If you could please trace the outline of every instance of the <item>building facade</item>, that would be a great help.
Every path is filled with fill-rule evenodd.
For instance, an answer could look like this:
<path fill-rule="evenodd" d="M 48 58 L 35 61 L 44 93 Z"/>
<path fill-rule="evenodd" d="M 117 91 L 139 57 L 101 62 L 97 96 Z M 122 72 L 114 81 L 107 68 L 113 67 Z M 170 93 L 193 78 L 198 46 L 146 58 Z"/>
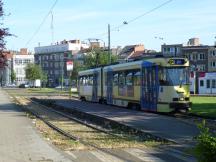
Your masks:
<path fill-rule="evenodd" d="M 11 52 L 12 51 L 3 51 L 3 58 L 0 59 L 2 59 L 0 65 L 0 81 L 2 86 L 6 86 L 10 84 L 11 84 L 11 76 L 12 60 L 12 56 L 13 56 Z"/>
<path fill-rule="evenodd" d="M 16 77 L 15 84 L 18 85 L 25 83 L 29 82 L 28 81 L 26 78 L 25 71 L 26 66 L 30 63 L 34 63 L 34 55 L 30 53 L 26 52 L 28 51 L 24 49 L 21 49 L 20 52 L 16 52 L 16 51 L 13 52 L 12 63 L 12 68 L 14 71 L 16 75 Z"/>
<path fill-rule="evenodd" d="M 208 55 L 210 46 L 184 46 L 182 49 L 182 55 L 190 60 L 190 66 L 191 66 L 193 71 L 195 71 L 195 70 L 199 72 L 208 72 Z"/>
<path fill-rule="evenodd" d="M 213 46 L 209 48 L 208 55 L 208 71 L 211 72 L 216 72 L 216 46 Z"/>
<path fill-rule="evenodd" d="M 68 85 L 69 83 L 70 72 L 67 72 L 66 66 L 66 62 L 74 59 L 73 56 L 77 54 L 78 54 L 81 49 L 89 48 L 89 46 L 80 42 L 79 40 L 71 40 L 69 41 L 63 41 L 59 43 L 54 45 L 46 46 L 35 47 L 35 63 L 41 66 L 43 71 L 47 74 L 48 80 L 48 85 L 46 85 L 52 87 L 59 86 L 63 82 L 64 85 Z"/>
<path fill-rule="evenodd" d="M 166 57 L 182 57 L 182 52 L 183 44 L 173 44 L 169 45 L 163 44 L 161 47 L 161 51 L 163 56 Z"/>

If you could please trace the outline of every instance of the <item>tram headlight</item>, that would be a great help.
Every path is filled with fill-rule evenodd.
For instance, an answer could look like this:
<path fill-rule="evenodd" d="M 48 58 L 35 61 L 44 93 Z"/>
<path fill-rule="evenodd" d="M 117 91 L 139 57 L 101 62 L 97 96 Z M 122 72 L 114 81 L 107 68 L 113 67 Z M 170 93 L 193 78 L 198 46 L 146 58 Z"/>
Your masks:
<path fill-rule="evenodd" d="M 182 97 L 178 99 L 181 101 L 184 101 L 184 98 Z"/>

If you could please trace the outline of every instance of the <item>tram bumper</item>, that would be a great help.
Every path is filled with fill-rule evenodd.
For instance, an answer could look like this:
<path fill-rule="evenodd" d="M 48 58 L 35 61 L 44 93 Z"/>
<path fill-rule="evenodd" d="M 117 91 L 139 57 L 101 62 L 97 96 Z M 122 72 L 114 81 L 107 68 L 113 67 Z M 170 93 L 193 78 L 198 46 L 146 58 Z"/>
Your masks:
<path fill-rule="evenodd" d="M 176 110 L 189 110 L 191 107 L 192 106 L 192 102 L 171 102 L 169 105 L 170 108 Z"/>

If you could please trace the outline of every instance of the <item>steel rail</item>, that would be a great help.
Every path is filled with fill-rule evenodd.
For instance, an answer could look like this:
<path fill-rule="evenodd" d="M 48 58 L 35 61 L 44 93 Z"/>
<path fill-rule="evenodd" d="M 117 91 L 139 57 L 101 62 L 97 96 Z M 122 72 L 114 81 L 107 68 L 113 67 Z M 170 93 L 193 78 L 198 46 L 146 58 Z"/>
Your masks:
<path fill-rule="evenodd" d="M 110 151 L 106 150 L 108 149 L 98 147 L 98 146 L 89 142 L 85 141 L 82 139 L 73 135 L 72 134 L 67 132 L 56 126 L 47 120 L 43 118 L 40 114 L 34 111 L 29 109 L 25 106 L 23 105 L 19 105 L 24 109 L 28 112 L 29 112 L 41 120 L 49 126 L 49 127 L 58 132 L 64 136 L 68 137 L 68 138 L 73 140 L 78 141 L 83 144 L 87 146 L 93 147 L 94 148 L 98 150 L 113 156 L 119 158 L 119 159 L 124 161 L 128 161 L 128 159 L 123 158 L 125 157 L 120 157 L 120 156 L 115 154 Z M 17 103 L 21 104 L 19 100 L 15 97 L 13 97 L 16 101 Z M 44 105 L 39 104 L 39 105 L 44 106 Z M 59 115 L 62 115 L 58 113 L 56 113 Z M 92 129 L 94 129 L 93 127 Z"/>

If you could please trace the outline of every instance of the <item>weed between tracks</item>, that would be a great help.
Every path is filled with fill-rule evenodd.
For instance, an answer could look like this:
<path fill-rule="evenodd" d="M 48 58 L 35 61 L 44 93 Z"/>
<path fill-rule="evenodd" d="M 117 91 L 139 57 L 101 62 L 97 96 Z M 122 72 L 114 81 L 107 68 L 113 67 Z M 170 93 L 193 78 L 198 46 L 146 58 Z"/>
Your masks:
<path fill-rule="evenodd" d="M 115 130 L 115 133 L 119 135 L 118 137 L 116 136 L 107 134 L 93 129 L 86 126 L 67 119 L 67 118 L 62 117 L 56 118 L 56 115 L 52 115 L 49 120 L 53 124 L 58 127 L 74 136 L 78 137 L 84 141 L 95 145 L 100 148 L 126 148 L 135 147 L 137 148 L 149 146 L 157 146 L 165 143 L 161 142 L 157 142 L 151 139 L 146 141 L 139 137 L 133 135 L 125 134 L 122 131 L 120 135 L 119 132 Z M 55 131 L 40 120 L 38 119 L 33 119 L 36 127 L 46 139 L 50 141 L 55 145 L 61 149 L 66 150 L 88 149 L 92 149 L 91 147 L 84 145 L 78 141 L 71 140 L 68 138 Z M 19 103 L 27 108 L 28 107 L 34 107 L 34 109 L 41 109 L 41 107 L 37 105 L 35 105 L 26 100 L 22 97 L 19 98 Z"/>

